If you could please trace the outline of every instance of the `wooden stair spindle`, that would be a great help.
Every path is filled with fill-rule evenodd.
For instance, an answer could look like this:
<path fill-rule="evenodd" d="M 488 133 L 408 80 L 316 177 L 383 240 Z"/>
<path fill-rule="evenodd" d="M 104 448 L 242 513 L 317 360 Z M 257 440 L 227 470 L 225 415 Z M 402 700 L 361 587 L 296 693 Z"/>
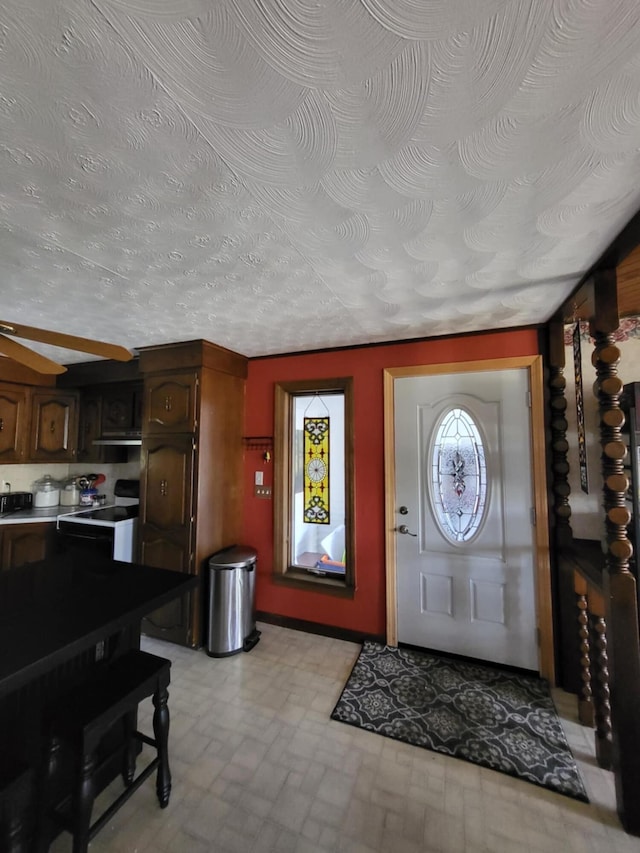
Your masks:
<path fill-rule="evenodd" d="M 579 695 L 578 706 L 579 721 L 582 725 L 594 728 L 595 721 L 592 686 L 589 619 L 587 589 L 587 582 L 576 572 L 574 578 L 578 614 L 579 634 L 580 668 L 582 687 Z"/>
<path fill-rule="evenodd" d="M 595 640 L 593 644 L 595 648 L 593 659 L 593 686 L 596 738 L 596 754 L 599 766 L 610 771 L 612 764 L 612 730 L 608 660 L 606 622 L 602 613 L 595 612 L 591 618 Z"/>

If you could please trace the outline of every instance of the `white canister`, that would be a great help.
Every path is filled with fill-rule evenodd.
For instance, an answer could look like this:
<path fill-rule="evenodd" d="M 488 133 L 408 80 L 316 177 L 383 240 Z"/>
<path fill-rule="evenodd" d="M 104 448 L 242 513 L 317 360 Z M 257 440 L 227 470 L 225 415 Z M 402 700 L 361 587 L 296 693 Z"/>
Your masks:
<path fill-rule="evenodd" d="M 60 505 L 65 506 L 78 506 L 80 503 L 80 490 L 74 478 L 73 479 L 66 482 L 66 483 L 60 492 Z"/>
<path fill-rule="evenodd" d="M 47 475 L 34 483 L 33 506 L 36 508 L 45 508 L 58 506 L 60 502 L 60 490 L 58 482 L 54 480 L 51 476 Z"/>

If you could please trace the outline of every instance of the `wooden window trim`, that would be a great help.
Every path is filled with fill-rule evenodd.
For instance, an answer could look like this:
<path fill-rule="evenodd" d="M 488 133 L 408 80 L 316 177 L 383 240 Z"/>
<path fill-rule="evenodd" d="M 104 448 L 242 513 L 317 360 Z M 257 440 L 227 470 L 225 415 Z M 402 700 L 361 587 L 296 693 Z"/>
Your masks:
<path fill-rule="evenodd" d="M 314 590 L 342 597 L 353 597 L 356 588 L 355 575 L 355 522 L 353 377 L 334 378 L 280 382 L 275 384 L 274 467 L 273 503 L 274 509 L 274 553 L 273 578 L 276 583 L 298 589 Z M 291 475 L 290 452 L 292 437 L 292 397 L 301 395 L 340 390 L 344 395 L 345 429 L 345 538 L 347 562 L 344 580 L 318 577 L 290 564 Z"/>

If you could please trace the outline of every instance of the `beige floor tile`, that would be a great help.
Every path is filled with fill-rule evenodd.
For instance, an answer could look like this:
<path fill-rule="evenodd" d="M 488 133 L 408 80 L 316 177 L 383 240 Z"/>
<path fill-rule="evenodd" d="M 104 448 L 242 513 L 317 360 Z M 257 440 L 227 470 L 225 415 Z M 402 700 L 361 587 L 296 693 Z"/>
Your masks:
<path fill-rule="evenodd" d="M 249 654 L 220 659 L 146 638 L 142 646 L 173 660 L 170 695 L 173 790 L 168 809 L 159 810 L 151 779 L 145 784 L 92 842 L 91 853 L 389 853 L 600 853 L 640 853 L 640 839 L 624 834 L 616 814 L 612 775 L 597 767 L 592 733 L 578 724 L 575 697 L 556 689 L 553 693 L 568 739 L 580 766 L 592 803 L 585 804 L 504 775 L 332 721 L 329 717 L 360 650 L 354 644 L 262 624 L 262 640 Z M 61 835 L 52 848 L 53 853 L 70 853 L 70 836 Z M 140 712 L 141 725 L 151 732 L 151 703 Z"/>

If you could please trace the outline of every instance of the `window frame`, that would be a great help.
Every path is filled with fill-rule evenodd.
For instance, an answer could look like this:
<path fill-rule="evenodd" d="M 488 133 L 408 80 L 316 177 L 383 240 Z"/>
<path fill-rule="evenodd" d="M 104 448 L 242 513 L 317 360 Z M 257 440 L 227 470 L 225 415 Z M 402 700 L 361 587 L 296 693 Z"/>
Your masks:
<path fill-rule="evenodd" d="M 274 545 L 273 580 L 277 583 L 299 589 L 314 590 L 342 597 L 353 597 L 355 590 L 355 526 L 353 376 L 322 379 L 275 382 L 273 498 L 274 520 Z M 318 576 L 289 562 L 292 528 L 292 480 L 291 449 L 294 436 L 293 401 L 297 396 L 338 391 L 344 393 L 345 487 L 345 543 L 347 558 L 344 578 Z"/>

